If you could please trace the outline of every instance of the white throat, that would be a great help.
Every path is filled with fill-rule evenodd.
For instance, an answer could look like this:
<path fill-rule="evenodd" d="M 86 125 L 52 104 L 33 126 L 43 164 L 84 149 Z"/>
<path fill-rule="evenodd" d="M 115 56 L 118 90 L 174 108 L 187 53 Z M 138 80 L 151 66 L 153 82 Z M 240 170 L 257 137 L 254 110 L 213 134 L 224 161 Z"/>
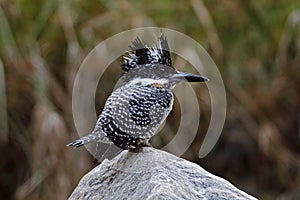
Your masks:
<path fill-rule="evenodd" d="M 168 80 L 166 79 L 160 79 L 144 78 L 134 78 L 134 79 L 130 81 L 130 82 L 126 84 L 127 86 L 140 85 L 150 85 L 154 83 L 162 84 L 163 85 L 168 83 Z"/>

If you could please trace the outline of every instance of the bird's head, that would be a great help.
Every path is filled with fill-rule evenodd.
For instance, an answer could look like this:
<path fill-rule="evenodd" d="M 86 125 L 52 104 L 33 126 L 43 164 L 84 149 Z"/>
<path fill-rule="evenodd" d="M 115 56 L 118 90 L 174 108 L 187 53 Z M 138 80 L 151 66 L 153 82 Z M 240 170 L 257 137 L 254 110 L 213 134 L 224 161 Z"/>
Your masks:
<path fill-rule="evenodd" d="M 130 44 L 131 51 L 127 52 L 127 54 L 123 56 L 124 60 L 122 67 L 124 73 L 122 76 L 122 81 L 124 85 L 132 86 L 136 86 L 143 85 L 143 86 L 155 84 L 163 85 L 164 87 L 173 88 L 177 83 L 182 82 L 201 82 L 208 81 L 208 79 L 204 77 L 199 75 L 180 72 L 176 71 L 172 65 L 171 55 L 169 49 L 166 36 L 161 34 L 156 45 L 149 47 L 146 45 L 138 38 Z"/>

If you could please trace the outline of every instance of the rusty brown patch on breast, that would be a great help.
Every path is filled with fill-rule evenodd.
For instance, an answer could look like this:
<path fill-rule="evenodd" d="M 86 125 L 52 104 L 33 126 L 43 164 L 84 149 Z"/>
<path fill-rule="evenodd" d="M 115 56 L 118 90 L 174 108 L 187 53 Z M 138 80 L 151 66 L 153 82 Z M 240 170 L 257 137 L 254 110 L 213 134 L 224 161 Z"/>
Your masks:
<path fill-rule="evenodd" d="M 150 86 L 158 88 L 163 88 L 165 86 L 162 84 L 158 83 L 154 83 Z"/>

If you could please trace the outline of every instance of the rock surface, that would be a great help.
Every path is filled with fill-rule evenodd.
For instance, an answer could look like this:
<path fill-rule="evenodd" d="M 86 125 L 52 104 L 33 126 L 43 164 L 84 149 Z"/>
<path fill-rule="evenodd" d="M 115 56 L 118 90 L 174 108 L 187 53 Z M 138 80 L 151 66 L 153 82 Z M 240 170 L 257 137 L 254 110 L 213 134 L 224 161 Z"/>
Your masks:
<path fill-rule="evenodd" d="M 139 153 L 133 153 L 124 151 L 112 160 L 105 160 L 82 178 L 78 185 L 73 192 L 69 199 L 71 200 L 84 199 L 94 200 L 105 199 L 171 199 L 169 200 L 179 199 L 257 199 L 240 190 L 224 179 L 211 174 L 199 166 L 190 162 L 163 151 L 148 147 Z"/>

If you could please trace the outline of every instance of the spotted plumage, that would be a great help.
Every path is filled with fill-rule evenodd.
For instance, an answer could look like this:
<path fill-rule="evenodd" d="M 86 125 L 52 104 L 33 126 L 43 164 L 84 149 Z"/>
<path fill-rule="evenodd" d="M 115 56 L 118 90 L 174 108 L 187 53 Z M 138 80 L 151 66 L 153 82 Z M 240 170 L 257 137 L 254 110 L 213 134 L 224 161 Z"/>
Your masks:
<path fill-rule="evenodd" d="M 162 35 L 158 38 L 158 42 L 152 47 L 147 47 L 138 37 L 130 46 L 131 50 L 124 57 L 124 62 L 121 67 L 125 71 L 121 79 L 122 83 L 120 87 L 113 92 L 106 101 L 104 108 L 97 121 L 92 133 L 67 145 L 77 147 L 93 142 L 100 142 L 111 143 L 111 142 L 122 149 L 135 149 L 140 147 L 149 145 L 149 141 L 157 132 L 159 128 L 171 111 L 174 99 L 171 89 L 178 83 L 184 81 L 199 82 L 208 80 L 202 76 L 177 72 L 172 65 L 171 58 L 166 36 Z"/>
<path fill-rule="evenodd" d="M 129 46 L 132 51 L 127 52 L 127 55 L 123 55 L 124 61 L 125 62 L 121 65 L 123 70 L 126 72 L 138 66 L 146 64 L 161 64 L 166 66 L 173 67 L 172 64 L 171 57 L 167 40 L 166 36 L 162 35 L 158 38 L 158 43 L 152 47 L 149 47 L 142 42 L 140 38 L 137 38 L 134 42 L 133 40 L 132 45 Z"/>

